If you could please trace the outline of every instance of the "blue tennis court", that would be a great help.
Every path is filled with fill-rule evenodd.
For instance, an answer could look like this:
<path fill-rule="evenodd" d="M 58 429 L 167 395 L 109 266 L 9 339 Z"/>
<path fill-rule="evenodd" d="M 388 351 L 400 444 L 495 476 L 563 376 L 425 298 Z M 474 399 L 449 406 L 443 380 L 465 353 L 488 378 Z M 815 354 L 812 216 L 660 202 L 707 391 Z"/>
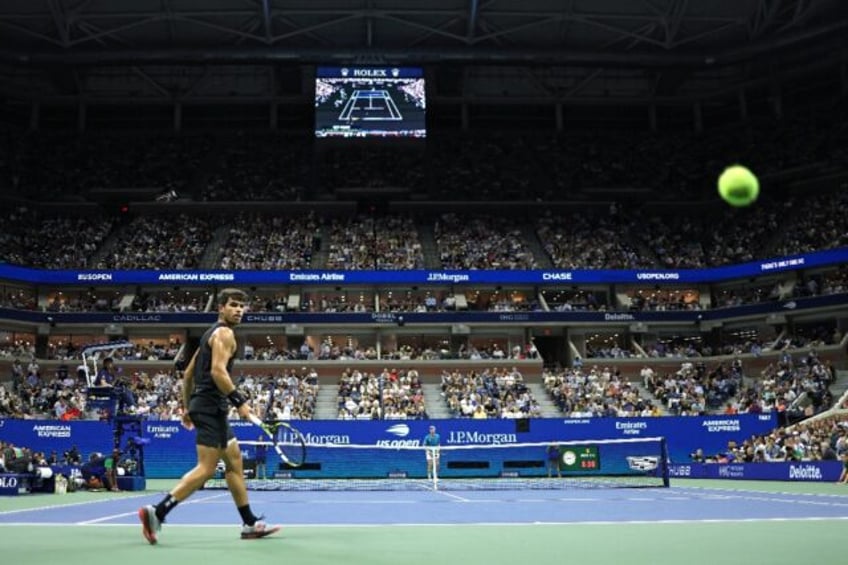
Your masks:
<path fill-rule="evenodd" d="M 37 552 L 61 556 L 65 562 L 87 562 L 91 553 L 107 552 L 126 564 L 143 563 L 155 556 L 157 564 L 202 560 L 205 565 L 220 565 L 239 555 L 260 559 L 282 559 L 289 563 L 476 563 L 498 563 L 543 558 L 551 548 L 567 546 L 569 554 L 582 562 L 607 563 L 627 556 L 628 563 L 713 563 L 715 547 L 724 547 L 734 555 L 722 559 L 722 563 L 749 563 L 752 555 L 761 563 L 801 563 L 814 557 L 839 562 L 838 540 L 848 518 L 848 487 L 830 484 L 724 482 L 718 481 L 674 481 L 670 488 L 632 488 L 537 490 L 313 492 L 251 491 L 252 508 L 284 528 L 278 536 L 255 542 L 238 541 L 239 518 L 227 490 L 201 490 L 170 513 L 157 546 L 149 547 L 141 535 L 136 512 L 140 505 L 157 502 L 174 481 L 150 481 L 158 488 L 140 493 L 77 493 L 0 499 L 0 534 L 11 563 Z"/>
<path fill-rule="evenodd" d="M 368 120 L 383 120 L 396 121 L 404 119 L 402 115 L 390 94 L 387 90 L 362 90 L 356 89 L 351 95 L 341 112 L 338 119 L 344 121 L 353 119 Z"/>
<path fill-rule="evenodd" d="M 512 524 L 563 524 L 632 522 L 643 523 L 676 521 L 680 522 L 776 520 L 848 519 L 848 488 L 845 495 L 691 487 L 649 489 L 616 489 L 585 491 L 490 491 L 448 492 L 437 491 L 367 492 L 251 492 L 251 503 L 257 511 L 286 526 L 338 525 L 342 526 L 387 525 Z M 0 524 L 100 524 L 104 525 L 137 524 L 136 510 L 143 504 L 159 502 L 161 493 L 147 493 L 98 500 L 97 493 L 87 493 L 83 502 L 56 505 L 56 497 L 44 498 L 45 505 L 36 508 L 0 511 Z M 167 525 L 233 525 L 238 518 L 228 492 L 206 490 L 198 493 L 173 511 Z"/>

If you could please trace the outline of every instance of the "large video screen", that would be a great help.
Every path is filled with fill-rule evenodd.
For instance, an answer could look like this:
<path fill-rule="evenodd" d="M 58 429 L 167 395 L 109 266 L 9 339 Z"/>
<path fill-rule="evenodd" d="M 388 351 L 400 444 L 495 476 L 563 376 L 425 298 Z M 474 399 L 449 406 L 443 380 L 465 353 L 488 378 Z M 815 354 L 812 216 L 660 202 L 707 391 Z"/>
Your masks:
<path fill-rule="evenodd" d="M 425 112 L 426 107 L 425 82 L 422 69 L 410 67 L 352 67 L 319 67 L 316 74 L 315 97 L 315 133 L 318 138 L 338 137 L 347 138 L 382 137 L 405 137 L 426 138 Z"/>

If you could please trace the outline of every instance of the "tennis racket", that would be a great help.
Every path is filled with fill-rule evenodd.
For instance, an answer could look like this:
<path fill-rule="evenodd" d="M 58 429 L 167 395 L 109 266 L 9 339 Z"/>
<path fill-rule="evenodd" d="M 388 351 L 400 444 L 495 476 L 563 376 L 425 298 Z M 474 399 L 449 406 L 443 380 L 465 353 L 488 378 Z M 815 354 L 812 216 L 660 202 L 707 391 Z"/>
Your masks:
<path fill-rule="evenodd" d="M 260 428 L 268 441 L 273 447 L 283 463 L 290 467 L 300 467 L 306 461 L 306 441 L 303 435 L 294 427 L 283 421 L 263 422 L 258 416 L 251 414 L 250 421 Z"/>

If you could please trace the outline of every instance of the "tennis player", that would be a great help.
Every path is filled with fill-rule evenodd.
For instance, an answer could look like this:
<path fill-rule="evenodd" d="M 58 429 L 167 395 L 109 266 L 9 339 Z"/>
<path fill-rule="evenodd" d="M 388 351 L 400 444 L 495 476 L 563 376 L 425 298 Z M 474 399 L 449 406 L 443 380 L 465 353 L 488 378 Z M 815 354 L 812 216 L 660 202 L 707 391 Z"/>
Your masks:
<path fill-rule="evenodd" d="M 561 470 L 561 462 L 560 451 L 558 445 L 554 443 L 552 443 L 547 446 L 546 451 L 547 471 L 547 475 L 550 479 L 555 471 L 558 477 L 562 477 Z"/>
<path fill-rule="evenodd" d="M 423 443 L 425 447 L 425 451 L 427 464 L 427 478 L 431 480 L 434 476 L 438 478 L 439 457 L 440 435 L 436 431 L 436 427 L 432 425 L 429 428 L 429 432 L 424 438 Z"/>
<path fill-rule="evenodd" d="M 837 483 L 848 484 L 848 451 L 845 451 L 841 457 L 843 468 L 837 481 Z"/>
<path fill-rule="evenodd" d="M 255 461 L 255 478 L 260 479 L 266 479 L 267 469 L 267 437 L 260 435 L 256 444 Z"/>
<path fill-rule="evenodd" d="M 243 420 L 253 415 L 246 398 L 235 386 L 230 376 L 237 349 L 234 329 L 241 321 L 246 305 L 246 294 L 238 289 L 222 289 L 218 296 L 218 321 L 205 332 L 195 353 L 185 370 L 183 385 L 183 404 L 185 408 L 182 420 L 184 428 L 197 430 L 196 439 L 197 463 L 157 505 L 147 505 L 137 511 L 143 528 L 143 535 L 151 545 L 157 543 L 157 535 L 168 513 L 215 475 L 217 462 L 222 459 L 225 465 L 225 480 L 243 522 L 241 539 L 259 539 L 279 531 L 279 526 L 269 527 L 251 512 L 243 472 L 242 453 L 228 422 L 229 405 L 234 406 Z"/>

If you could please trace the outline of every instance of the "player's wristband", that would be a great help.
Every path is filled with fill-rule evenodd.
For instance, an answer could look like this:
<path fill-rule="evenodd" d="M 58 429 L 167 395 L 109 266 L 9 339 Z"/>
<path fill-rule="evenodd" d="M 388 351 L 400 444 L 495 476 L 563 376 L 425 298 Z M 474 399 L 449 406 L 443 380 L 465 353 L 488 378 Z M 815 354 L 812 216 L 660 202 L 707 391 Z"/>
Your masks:
<path fill-rule="evenodd" d="M 247 398 L 237 389 L 235 389 L 226 396 L 230 402 L 234 407 L 238 408 L 247 402 Z"/>

